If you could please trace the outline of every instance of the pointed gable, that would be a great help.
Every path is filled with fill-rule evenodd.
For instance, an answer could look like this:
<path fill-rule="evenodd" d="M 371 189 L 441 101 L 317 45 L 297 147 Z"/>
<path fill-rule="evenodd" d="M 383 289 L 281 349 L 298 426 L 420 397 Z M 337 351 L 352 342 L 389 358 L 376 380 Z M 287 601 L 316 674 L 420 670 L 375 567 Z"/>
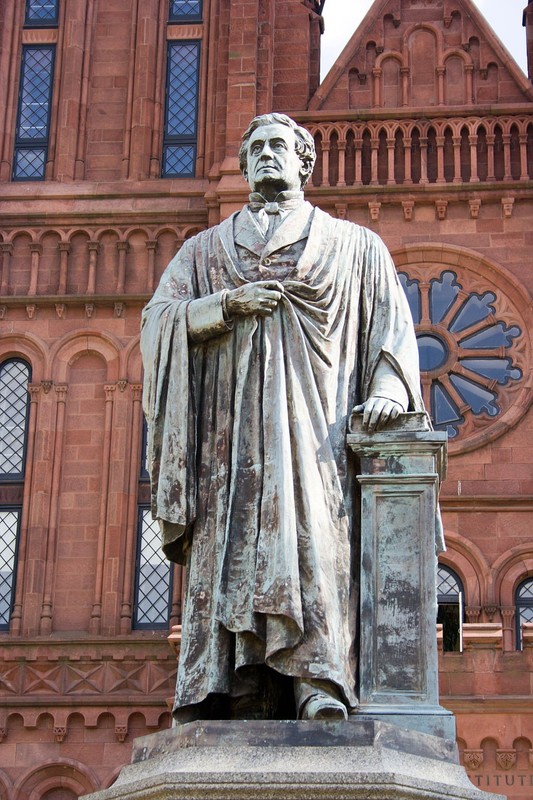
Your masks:
<path fill-rule="evenodd" d="M 311 100 L 308 108 L 329 110 L 394 108 L 469 107 L 499 104 L 522 104 L 533 100 L 533 87 L 502 43 L 471 0 L 376 0 Z"/>

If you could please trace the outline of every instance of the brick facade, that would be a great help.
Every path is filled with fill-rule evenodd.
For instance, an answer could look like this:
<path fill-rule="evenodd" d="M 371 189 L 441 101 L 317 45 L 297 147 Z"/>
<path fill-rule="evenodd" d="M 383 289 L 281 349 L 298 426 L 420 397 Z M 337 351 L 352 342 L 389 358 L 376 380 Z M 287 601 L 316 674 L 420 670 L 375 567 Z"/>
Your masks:
<path fill-rule="evenodd" d="M 24 3 L 8 0 L 0 5 L 1 209 L 0 361 L 20 357 L 32 366 L 25 481 L 0 483 L 0 504 L 22 506 L 14 602 L 9 631 L 0 632 L 0 794 L 10 800 L 69 800 L 111 783 L 128 757 L 134 737 L 168 726 L 176 663 L 164 631 L 131 629 L 138 504 L 147 500 L 139 479 L 142 441 L 139 314 L 169 259 L 185 239 L 240 207 L 248 194 L 235 158 L 241 134 L 252 115 L 274 109 L 292 114 L 314 134 L 319 156 L 307 199 L 334 215 L 367 225 L 383 236 L 400 270 L 417 283 L 421 306 L 419 329 L 436 330 L 430 304 L 431 280 L 452 273 L 463 295 L 487 298 L 495 326 L 508 333 L 509 346 L 492 347 L 492 358 L 510 359 L 514 374 L 504 383 L 487 377 L 483 384 L 499 410 L 474 413 L 441 375 L 463 418 L 451 440 L 448 477 L 441 491 L 448 550 L 441 558 L 461 579 L 465 592 L 464 649 L 440 654 L 441 702 L 456 713 L 461 754 L 476 786 L 526 800 L 533 784 L 533 635 L 525 625 L 519 651 L 515 631 L 515 588 L 533 572 L 533 510 L 532 325 L 533 89 L 470 0 L 377 0 L 323 83 L 319 85 L 320 3 L 313 0 L 203 0 L 203 22 L 169 23 L 167 0 L 89 0 L 85 3 L 59 3 L 58 27 L 24 27 Z M 30 44 L 57 45 L 45 181 L 11 180 L 22 46 Z M 168 41 L 201 41 L 195 177 L 161 178 Z M 169 623 L 180 624 L 181 573 L 176 569 Z M 429 401 L 437 373 L 427 373 L 424 390 Z M 442 332 L 452 352 L 460 334 Z"/>

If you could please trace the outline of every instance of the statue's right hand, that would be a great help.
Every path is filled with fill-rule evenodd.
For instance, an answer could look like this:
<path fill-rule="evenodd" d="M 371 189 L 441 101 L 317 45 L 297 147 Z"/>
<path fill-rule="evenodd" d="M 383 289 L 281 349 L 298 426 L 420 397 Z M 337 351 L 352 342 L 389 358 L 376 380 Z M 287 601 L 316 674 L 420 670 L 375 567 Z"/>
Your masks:
<path fill-rule="evenodd" d="M 278 304 L 284 291 L 282 284 L 274 280 L 250 283 L 236 289 L 230 290 L 227 293 L 225 303 L 227 312 L 229 317 L 239 316 L 260 315 L 270 315 L 274 311 Z"/>

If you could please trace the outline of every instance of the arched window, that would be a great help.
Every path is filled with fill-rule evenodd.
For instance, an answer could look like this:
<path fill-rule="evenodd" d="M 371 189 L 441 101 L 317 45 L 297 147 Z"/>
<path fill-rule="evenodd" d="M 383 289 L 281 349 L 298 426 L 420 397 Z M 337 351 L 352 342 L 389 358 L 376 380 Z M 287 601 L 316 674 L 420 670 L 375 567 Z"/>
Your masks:
<path fill-rule="evenodd" d="M 160 531 L 158 522 L 152 519 L 149 502 L 150 487 L 147 466 L 147 429 L 146 422 L 143 418 L 143 428 L 141 462 L 139 478 L 138 498 L 137 549 L 136 555 L 133 618 L 133 628 L 139 630 L 168 629 L 169 625 L 172 598 L 173 570 L 172 565 L 166 559 L 161 549 Z"/>
<path fill-rule="evenodd" d="M 22 503 L 22 495 L 26 453 L 29 400 L 27 387 L 31 377 L 31 367 L 22 359 L 9 359 L 0 364 L 0 482 L 3 486 L 3 501 L 0 507 L 0 630 L 8 630 L 14 598 L 17 554 Z"/>
<path fill-rule="evenodd" d="M 461 580 L 453 570 L 447 566 L 439 565 L 437 573 L 437 598 L 438 606 L 437 623 L 443 625 L 443 652 L 462 652 L 462 627 L 464 619 L 464 590 Z"/>
<path fill-rule="evenodd" d="M 517 587 L 515 593 L 515 609 L 516 631 L 516 643 L 517 649 L 522 650 L 522 625 L 525 623 L 533 623 L 533 577 L 529 577 L 521 582 Z"/>

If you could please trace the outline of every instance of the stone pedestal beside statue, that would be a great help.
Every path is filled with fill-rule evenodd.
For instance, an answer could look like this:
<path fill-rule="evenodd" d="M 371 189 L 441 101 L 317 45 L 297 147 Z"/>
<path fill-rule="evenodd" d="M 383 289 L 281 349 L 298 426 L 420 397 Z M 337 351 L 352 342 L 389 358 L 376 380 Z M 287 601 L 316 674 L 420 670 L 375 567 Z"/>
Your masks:
<path fill-rule="evenodd" d="M 377 719 L 450 739 L 456 738 L 454 716 L 439 705 L 437 651 L 435 629 L 437 608 L 436 597 L 435 513 L 439 482 L 443 479 L 446 460 L 446 433 L 431 431 L 425 413 L 407 413 L 401 415 L 384 430 L 370 434 L 362 428 L 361 414 L 352 415 L 347 442 L 359 459 L 360 467 L 357 479 L 361 487 L 361 567 L 359 699 L 361 717 Z"/>

